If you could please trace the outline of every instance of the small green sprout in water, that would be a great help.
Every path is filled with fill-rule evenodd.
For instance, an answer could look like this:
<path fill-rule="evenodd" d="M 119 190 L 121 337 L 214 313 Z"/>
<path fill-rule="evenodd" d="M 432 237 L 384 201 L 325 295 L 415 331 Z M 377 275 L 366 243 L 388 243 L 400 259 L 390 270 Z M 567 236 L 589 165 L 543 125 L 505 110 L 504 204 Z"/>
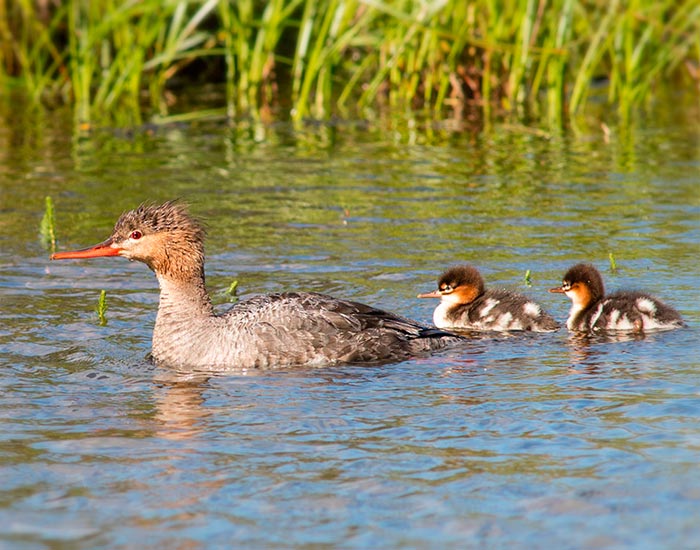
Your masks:
<path fill-rule="evenodd" d="M 527 286 L 530 287 L 532 286 L 531 272 L 532 271 L 528 269 L 525 274 L 524 277 L 524 281 Z"/>
<path fill-rule="evenodd" d="M 613 254 L 611 251 L 609 254 L 610 269 L 612 273 L 616 273 L 618 268 Z"/>
<path fill-rule="evenodd" d="M 237 292 L 237 288 L 239 283 L 238 280 L 234 280 L 225 291 L 225 294 L 229 296 L 229 301 L 232 302 L 237 302 L 239 298 L 238 299 Z"/>
<path fill-rule="evenodd" d="M 40 234 L 41 240 L 44 246 L 50 249 L 50 253 L 55 253 L 56 249 L 55 226 L 54 207 L 52 199 L 50 196 L 46 196 L 45 201 L 45 211 L 40 226 Z"/>
<path fill-rule="evenodd" d="M 106 297 L 106 290 L 101 290 L 97 306 L 96 311 L 98 315 L 100 325 L 104 327 L 107 323 L 107 320 L 105 314 L 107 310 Z"/>

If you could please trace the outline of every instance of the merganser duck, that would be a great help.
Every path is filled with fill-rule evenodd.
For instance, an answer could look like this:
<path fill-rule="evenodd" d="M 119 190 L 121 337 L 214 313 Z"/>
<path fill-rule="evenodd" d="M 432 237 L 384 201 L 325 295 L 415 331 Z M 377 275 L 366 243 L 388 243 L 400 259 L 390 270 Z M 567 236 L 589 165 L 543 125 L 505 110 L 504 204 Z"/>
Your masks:
<path fill-rule="evenodd" d="M 556 331 L 560 325 L 536 303 L 525 296 L 506 289 L 490 290 L 485 288 L 484 280 L 477 269 L 468 265 L 452 267 L 444 272 L 438 281 L 438 289 L 432 292 L 419 294 L 417 298 L 438 298 L 442 301 L 433 312 L 433 322 L 437 327 L 444 328 L 484 331 L 534 331 L 541 332 Z"/>
<path fill-rule="evenodd" d="M 246 369 L 250 368 L 347 363 L 383 363 L 402 360 L 460 342 L 462 338 L 370 306 L 315 293 L 293 292 L 258 296 L 238 303 L 222 315 L 216 315 L 205 286 L 204 261 L 204 227 L 190 216 L 185 205 L 175 200 L 161 205 L 145 204 L 120 216 L 109 239 L 92 247 L 76 251 L 54 253 L 52 260 L 120 256 L 145 263 L 156 275 L 160 288 L 160 301 L 152 339 L 152 357 L 159 364 L 198 369 Z"/>
<path fill-rule="evenodd" d="M 572 300 L 572 305 L 566 325 L 569 330 L 574 331 L 596 332 L 609 331 L 642 332 L 652 330 L 668 330 L 683 327 L 685 323 L 677 311 L 654 297 L 642 292 L 621 291 L 605 296 L 603 280 L 598 270 L 593 265 L 581 263 L 570 268 L 563 277 L 562 286 L 550 289 L 551 293 L 562 293 Z"/>

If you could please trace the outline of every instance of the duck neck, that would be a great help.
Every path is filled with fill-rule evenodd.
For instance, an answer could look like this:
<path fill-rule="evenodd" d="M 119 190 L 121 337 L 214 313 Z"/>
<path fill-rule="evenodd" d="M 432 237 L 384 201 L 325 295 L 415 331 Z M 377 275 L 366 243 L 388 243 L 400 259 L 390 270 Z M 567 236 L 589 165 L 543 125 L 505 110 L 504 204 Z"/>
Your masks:
<path fill-rule="evenodd" d="M 214 315 L 212 303 L 206 289 L 204 276 L 203 272 L 188 279 L 175 278 L 160 274 L 157 275 L 160 288 L 160 299 L 156 325 L 169 324 L 180 322 L 190 322 L 197 319 L 208 318 Z"/>
<path fill-rule="evenodd" d="M 210 336 L 216 322 L 212 304 L 206 291 L 203 271 L 200 276 L 186 279 L 180 277 L 176 278 L 157 273 L 160 289 L 159 307 L 153 332 L 152 347 L 152 355 L 155 360 L 175 365 L 182 362 L 195 361 L 205 353 L 207 346 L 205 336 Z"/>

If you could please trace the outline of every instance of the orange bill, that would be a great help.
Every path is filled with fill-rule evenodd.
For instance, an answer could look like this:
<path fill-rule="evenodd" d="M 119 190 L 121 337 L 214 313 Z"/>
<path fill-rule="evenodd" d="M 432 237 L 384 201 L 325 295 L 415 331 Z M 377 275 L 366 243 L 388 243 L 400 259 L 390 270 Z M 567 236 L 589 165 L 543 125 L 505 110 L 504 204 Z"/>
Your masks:
<path fill-rule="evenodd" d="M 121 252 L 121 248 L 111 246 L 113 242 L 111 238 L 103 242 L 88 248 L 74 251 L 60 252 L 52 254 L 50 260 L 71 259 L 78 259 L 99 257 L 116 256 Z"/>
<path fill-rule="evenodd" d="M 422 293 L 418 295 L 417 294 L 417 298 L 439 298 L 443 297 L 439 290 L 437 290 L 430 292 L 426 293 Z"/>
<path fill-rule="evenodd" d="M 549 290 L 550 293 L 565 293 L 564 289 L 561 287 L 556 287 Z"/>

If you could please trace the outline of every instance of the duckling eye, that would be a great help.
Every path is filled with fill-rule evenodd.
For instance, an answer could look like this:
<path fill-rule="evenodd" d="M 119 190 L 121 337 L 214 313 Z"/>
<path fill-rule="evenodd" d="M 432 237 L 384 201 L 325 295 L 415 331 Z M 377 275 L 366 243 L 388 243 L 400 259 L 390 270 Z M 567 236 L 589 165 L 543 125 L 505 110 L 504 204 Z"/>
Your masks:
<path fill-rule="evenodd" d="M 452 292 L 453 288 L 449 285 L 446 285 L 440 288 L 440 292 L 447 293 Z"/>
<path fill-rule="evenodd" d="M 130 238 L 134 240 L 137 240 L 141 238 L 142 236 L 142 232 L 138 230 L 134 230 L 130 235 Z"/>
<path fill-rule="evenodd" d="M 562 285 L 562 289 L 565 291 L 569 291 L 571 289 L 571 285 L 568 281 L 564 281 Z"/>

